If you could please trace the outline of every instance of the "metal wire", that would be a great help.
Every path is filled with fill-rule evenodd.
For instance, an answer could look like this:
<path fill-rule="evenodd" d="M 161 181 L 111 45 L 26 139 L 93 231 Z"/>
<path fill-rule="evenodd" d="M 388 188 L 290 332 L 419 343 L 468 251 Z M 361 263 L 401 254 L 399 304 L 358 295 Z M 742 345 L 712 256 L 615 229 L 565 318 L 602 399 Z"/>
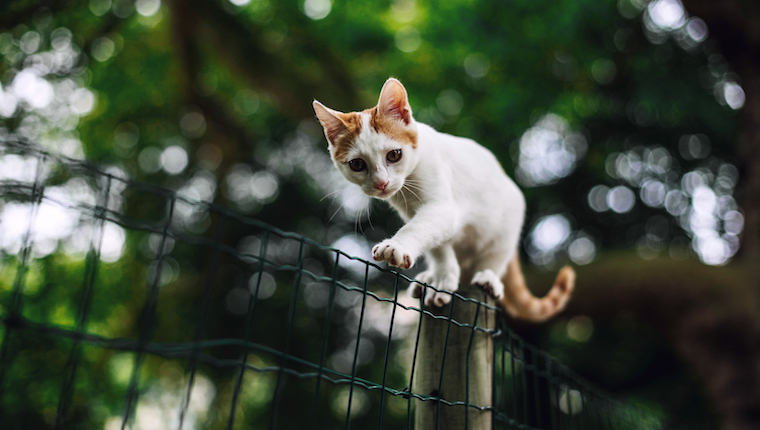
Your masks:
<path fill-rule="evenodd" d="M 442 408 L 465 405 L 465 411 L 490 411 L 495 429 L 606 429 L 665 428 L 659 420 L 638 407 L 618 401 L 579 377 L 550 355 L 525 342 L 498 319 L 497 327 L 478 325 L 480 312 L 501 312 L 497 307 L 454 293 L 424 289 L 452 295 L 452 306 L 477 306 L 474 321 L 456 321 L 451 315 L 436 315 L 417 303 L 400 300 L 400 284 L 414 280 L 406 275 L 207 202 L 196 201 L 176 191 L 135 181 L 100 166 L 54 154 L 30 142 L 0 141 L 0 158 L 12 156 L 37 162 L 33 181 L 0 175 L 0 206 L 14 202 L 32 206 L 22 244 L 16 254 L 0 254 L 3 262 L 16 264 L 12 286 L 0 286 L 0 326 L 4 330 L 0 347 L 0 421 L 18 429 L 31 422 L 47 423 L 54 428 L 104 427 L 106 418 L 116 416 L 121 430 L 138 426 L 141 404 L 150 402 L 165 363 L 181 362 L 186 381 L 177 392 L 178 405 L 162 428 L 242 428 L 249 424 L 272 429 L 285 428 L 299 418 L 289 411 L 295 397 L 303 401 L 300 421 L 310 428 L 412 428 L 412 416 L 417 402 L 436 402 L 436 416 Z M 25 290 L 30 266 L 34 263 L 35 222 L 42 203 L 73 210 L 94 222 L 94 236 L 84 262 L 81 288 L 70 288 L 76 316 L 74 325 L 58 324 L 37 316 L 33 302 L 25 304 Z M 454 327 L 472 330 L 465 358 L 468 368 L 475 333 L 486 333 L 494 338 L 493 404 L 472 404 L 468 393 L 464 401 L 449 401 L 441 391 L 443 374 L 436 393 L 414 393 L 411 387 L 418 361 L 419 325 L 426 319 L 445 320 L 448 326 L 442 360 L 447 360 L 449 331 Z M 144 296 L 139 317 L 121 329 L 104 334 L 93 329 L 94 296 L 102 291 L 104 229 L 113 223 L 129 235 L 157 237 L 157 251 L 144 265 L 142 283 L 129 285 Z M 208 258 L 196 290 L 187 291 L 199 307 L 189 341 L 170 338 L 158 328 L 164 288 L 163 266 L 174 257 L 169 245 L 176 243 Z M 81 401 L 79 380 L 102 371 L 84 353 L 99 351 L 98 359 L 106 363 L 115 352 L 129 352 L 133 359 L 126 388 L 119 402 L 117 391 L 108 407 Z M 12 398 L 27 384 L 46 384 L 50 381 L 16 378 L 14 372 L 25 367 L 26 352 L 66 355 L 65 365 L 50 371 L 61 373 L 58 393 L 20 410 Z M 250 277 L 248 300 L 240 314 L 240 334 L 226 335 L 210 328 L 225 315 L 224 305 L 235 305 L 228 286 L 218 280 L 230 266 Z M 100 185 L 95 203 L 63 199 L 45 190 L 76 176 Z M 141 216 L 110 203 L 115 191 L 164 202 L 160 218 Z M 199 375 L 212 380 L 217 392 L 213 405 L 218 412 L 200 420 L 192 405 Z M 199 234 L 177 222 L 181 205 L 209 218 L 213 227 Z M 245 380 L 252 375 L 263 375 L 275 381 L 260 393 L 263 415 L 251 406 Z M 258 240 L 258 249 L 237 249 L 226 229 L 243 229 Z M 405 340 L 411 343 L 409 357 L 394 353 Z M 382 345 L 382 353 L 362 358 L 363 351 Z M 389 314 L 387 330 L 371 318 Z M 345 365 L 339 365 L 341 345 L 350 357 Z M 276 298 L 265 297 L 275 277 Z M 262 320 L 282 333 L 274 337 Z M 412 330 L 400 324 L 401 320 L 414 322 Z M 309 341 L 319 347 L 304 350 Z M 414 318 L 400 318 L 412 311 Z M 322 273 L 329 266 L 329 277 Z"/>

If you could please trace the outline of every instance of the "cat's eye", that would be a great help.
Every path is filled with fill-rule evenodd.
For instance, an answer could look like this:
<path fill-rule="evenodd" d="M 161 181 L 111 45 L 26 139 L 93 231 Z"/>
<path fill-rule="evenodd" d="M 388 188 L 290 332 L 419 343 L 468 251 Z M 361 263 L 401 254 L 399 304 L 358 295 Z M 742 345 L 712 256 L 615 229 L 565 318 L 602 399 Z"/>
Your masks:
<path fill-rule="evenodd" d="M 361 159 L 357 158 L 349 161 L 348 164 L 351 169 L 356 172 L 360 172 L 365 170 L 366 168 L 366 163 Z"/>
<path fill-rule="evenodd" d="M 386 157 L 387 161 L 393 163 L 398 162 L 401 158 L 402 154 L 401 149 L 397 149 L 389 152 L 388 153 Z"/>

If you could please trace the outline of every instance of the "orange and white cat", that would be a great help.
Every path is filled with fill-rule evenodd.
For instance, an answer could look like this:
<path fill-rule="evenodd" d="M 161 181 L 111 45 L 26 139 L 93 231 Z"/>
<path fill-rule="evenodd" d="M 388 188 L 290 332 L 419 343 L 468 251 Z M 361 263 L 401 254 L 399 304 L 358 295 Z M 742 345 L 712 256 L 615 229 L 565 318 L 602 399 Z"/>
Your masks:
<path fill-rule="evenodd" d="M 361 112 L 340 113 L 314 101 L 313 106 L 326 135 L 331 156 L 338 170 L 350 181 L 360 186 L 365 195 L 388 201 L 406 223 L 394 236 L 373 247 L 373 259 L 408 270 L 423 253 L 428 268 L 416 278 L 443 291 L 456 292 L 460 281 L 478 285 L 497 299 L 502 307 L 514 317 L 534 321 L 542 321 L 562 311 L 574 287 L 575 273 L 569 266 L 561 269 L 552 288 L 545 297 L 538 299 L 528 290 L 520 266 L 517 249 L 525 214 L 525 198 L 517 186 L 505 173 L 492 153 L 472 140 L 442 133 L 414 120 L 405 88 L 398 80 L 391 78 L 383 85 L 377 106 Z M 451 294 L 429 291 L 425 296 L 425 305 L 443 306 L 451 300 Z M 409 288 L 410 295 L 416 298 L 422 297 L 424 285 L 412 283 Z"/>

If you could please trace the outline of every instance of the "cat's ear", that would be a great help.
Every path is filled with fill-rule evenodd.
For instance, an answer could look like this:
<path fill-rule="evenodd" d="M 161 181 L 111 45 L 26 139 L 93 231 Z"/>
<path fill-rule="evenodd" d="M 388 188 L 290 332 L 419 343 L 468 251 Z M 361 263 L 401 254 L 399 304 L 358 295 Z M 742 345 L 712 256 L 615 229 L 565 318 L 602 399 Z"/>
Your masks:
<path fill-rule="evenodd" d="M 412 111 L 408 101 L 407 93 L 401 82 L 394 78 L 389 78 L 382 88 L 378 103 L 378 111 L 380 115 L 390 117 L 402 121 L 407 125 L 412 121 Z"/>
<path fill-rule="evenodd" d="M 347 129 L 346 125 L 340 117 L 340 112 L 328 108 L 314 99 L 313 107 L 318 118 L 323 128 L 328 141 L 331 145 L 335 145 L 335 139 Z"/>

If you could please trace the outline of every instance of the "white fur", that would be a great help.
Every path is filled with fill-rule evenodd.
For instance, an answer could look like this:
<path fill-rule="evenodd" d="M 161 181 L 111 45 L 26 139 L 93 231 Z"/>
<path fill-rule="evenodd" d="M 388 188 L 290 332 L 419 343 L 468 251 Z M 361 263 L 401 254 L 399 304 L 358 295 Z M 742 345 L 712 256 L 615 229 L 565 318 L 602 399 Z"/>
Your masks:
<path fill-rule="evenodd" d="M 460 281 L 481 285 L 498 299 L 504 298 L 503 280 L 509 262 L 515 255 L 525 215 L 525 202 L 522 192 L 506 174 L 492 153 L 475 141 L 442 133 L 413 119 L 404 88 L 396 79 L 389 79 L 381 92 L 378 109 L 388 115 L 395 115 L 399 125 L 417 132 L 417 148 L 371 129 L 369 112 L 362 112 L 362 128 L 349 150 L 347 160 L 361 158 L 368 166 L 363 172 L 353 172 L 348 165 L 333 158 L 336 166 L 348 180 L 359 185 L 366 195 L 388 201 L 406 223 L 394 236 L 373 247 L 373 259 L 399 267 L 409 269 L 421 255 L 426 255 L 427 269 L 417 276 L 419 280 L 444 291 L 455 292 Z M 413 297 L 425 296 L 425 304 L 441 306 L 449 302 L 452 296 L 446 293 L 424 292 L 421 284 L 413 283 L 408 290 Z M 314 106 L 329 139 L 328 129 L 342 126 L 336 112 L 315 101 Z M 391 163 L 386 160 L 387 153 L 400 148 L 403 156 L 397 163 Z M 388 182 L 386 189 L 382 192 L 374 184 Z M 337 147 L 330 141 L 329 148 L 333 153 Z"/>
<path fill-rule="evenodd" d="M 418 275 L 418 279 L 439 289 L 452 292 L 457 290 L 460 279 L 481 285 L 489 281 L 494 295 L 500 299 L 503 295 L 503 287 L 500 280 L 506 272 L 508 263 L 516 252 L 525 212 L 524 196 L 514 182 L 507 176 L 494 156 L 486 149 L 472 140 L 441 133 L 424 124 L 413 122 L 409 126 L 416 127 L 418 134 L 417 148 L 395 142 L 387 136 L 373 131 L 368 127 L 363 127 L 347 159 L 362 158 L 369 165 L 366 172 L 354 172 L 345 164 L 336 162 L 336 166 L 351 181 L 358 184 L 367 195 L 388 200 L 406 223 L 394 236 L 373 247 L 373 258 L 399 267 L 410 268 L 421 254 L 426 256 L 427 270 Z M 430 291 L 426 296 L 426 304 L 444 305 L 452 298 L 449 294 Z M 402 148 L 402 159 L 393 165 L 384 161 L 387 151 Z M 371 184 L 378 180 L 390 182 L 385 191 L 391 191 L 390 195 L 383 195 Z M 422 285 L 414 283 L 408 290 L 413 297 L 421 297 Z"/>

